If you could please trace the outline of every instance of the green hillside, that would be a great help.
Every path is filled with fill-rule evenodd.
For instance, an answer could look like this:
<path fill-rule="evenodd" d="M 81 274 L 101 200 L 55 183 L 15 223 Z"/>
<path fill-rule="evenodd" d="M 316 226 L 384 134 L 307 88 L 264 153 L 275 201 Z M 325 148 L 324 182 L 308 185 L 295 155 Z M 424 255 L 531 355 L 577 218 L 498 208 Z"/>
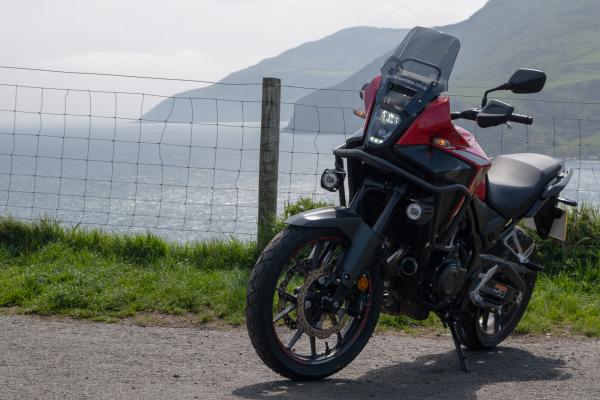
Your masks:
<path fill-rule="evenodd" d="M 402 40 L 408 30 L 366 27 L 355 27 L 342 30 L 319 40 L 302 44 L 286 51 L 274 57 L 263 60 L 257 64 L 232 73 L 223 79 L 220 83 L 237 83 L 260 82 L 263 77 L 280 77 L 284 84 L 307 87 L 325 87 L 344 80 L 363 66 L 365 61 L 377 57 Z M 206 87 L 175 94 L 176 97 L 213 98 L 243 100 L 259 100 L 261 96 L 261 86 L 240 86 L 213 85 Z M 149 119 L 164 120 L 170 115 L 169 121 L 191 121 L 189 102 L 176 102 L 172 113 L 172 99 L 167 99 L 148 112 L 145 117 Z M 239 105 L 220 103 L 220 119 L 225 120 L 237 120 L 239 116 Z M 285 101 L 293 102 L 311 91 L 301 89 L 285 89 L 282 96 Z M 251 110 L 247 118 L 257 120 L 256 110 Z M 252 46 L 260 46 L 260 43 L 253 43 Z"/>
<path fill-rule="evenodd" d="M 600 5 L 597 0 L 490 0 L 484 7 L 462 23 L 434 28 L 459 37 L 461 49 L 450 83 L 453 109 L 476 106 L 484 89 L 505 82 L 515 69 L 522 67 L 542 69 L 548 74 L 548 83 L 543 93 L 534 95 L 495 94 L 516 106 L 517 112 L 534 115 L 536 124 L 528 129 L 518 126 L 509 132 L 501 127 L 480 132 L 479 139 L 486 143 L 491 154 L 512 151 L 538 151 L 566 157 L 582 156 L 596 158 L 600 151 L 596 144 L 600 142 L 600 122 L 569 120 L 563 118 L 600 119 Z M 284 88 L 282 96 L 286 102 L 295 102 L 309 107 L 282 105 L 282 120 L 300 131 L 348 132 L 361 128 L 362 120 L 354 117 L 350 111 L 340 112 L 340 107 L 354 108 L 362 105 L 357 93 L 362 85 L 376 75 L 389 54 L 401 41 L 407 30 L 359 27 L 346 29 L 319 40 L 303 44 L 245 69 L 229 74 L 222 83 L 260 82 L 263 76 L 281 77 L 284 85 L 341 89 L 346 91 L 313 91 L 301 89 Z M 145 115 L 147 119 L 189 122 L 194 114 L 194 121 L 214 121 L 216 117 L 214 101 L 196 102 L 192 111 L 189 101 L 166 99 Z M 181 93 L 175 97 L 199 97 L 244 100 L 259 100 L 261 96 L 260 86 L 239 86 L 214 85 Z M 242 117 L 240 103 L 218 102 L 219 121 L 240 121 Z M 243 119 L 256 122 L 260 117 L 259 103 L 245 103 Z M 560 143 L 547 139 L 556 133 L 560 136 Z M 460 122 L 468 128 L 476 131 L 474 124 Z M 335 107 L 316 111 L 315 106 Z M 589 104 L 575 104 L 582 101 Z"/>
<path fill-rule="evenodd" d="M 467 21 L 446 27 L 445 31 L 458 37 L 462 44 L 461 57 L 457 61 L 454 82 L 460 84 L 488 85 L 490 78 L 500 79 L 508 73 L 526 63 L 546 71 L 550 77 L 548 88 L 556 88 L 562 85 L 589 81 L 598 79 L 600 70 L 600 3 L 595 0 L 530 0 L 526 1 L 514 0 L 492 0 Z"/>
<path fill-rule="evenodd" d="M 450 81 L 450 92 L 457 95 L 480 96 L 485 89 L 506 81 L 512 72 L 520 67 L 543 69 L 548 75 L 548 82 L 545 90 L 541 94 L 516 96 L 509 93 L 500 93 L 496 96 L 515 98 L 569 100 L 600 99 L 600 2 L 593 0 L 573 0 L 569 1 L 553 0 L 490 0 L 484 7 L 467 20 L 457 24 L 435 28 L 460 38 L 461 50 Z M 532 114 L 538 118 L 538 127 L 547 130 L 552 117 L 595 118 L 600 110 L 600 105 L 594 104 L 583 105 L 510 100 L 520 112 Z M 342 105 L 349 107 L 361 106 L 360 99 L 354 93 L 321 91 L 312 93 L 300 99 L 300 103 L 323 106 Z M 359 88 L 373 76 L 377 74 L 386 57 L 382 56 L 367 65 L 344 81 L 331 86 L 335 88 Z M 320 123 L 332 130 L 340 129 L 341 123 L 339 114 L 326 115 L 326 111 L 320 114 Z M 478 97 L 454 97 L 452 102 L 455 109 L 477 105 Z M 298 128 L 315 127 L 310 115 L 297 115 L 293 122 Z M 359 128 L 361 121 L 357 119 L 350 119 L 344 122 L 347 130 Z M 584 136 L 593 135 L 595 128 L 584 132 Z"/>

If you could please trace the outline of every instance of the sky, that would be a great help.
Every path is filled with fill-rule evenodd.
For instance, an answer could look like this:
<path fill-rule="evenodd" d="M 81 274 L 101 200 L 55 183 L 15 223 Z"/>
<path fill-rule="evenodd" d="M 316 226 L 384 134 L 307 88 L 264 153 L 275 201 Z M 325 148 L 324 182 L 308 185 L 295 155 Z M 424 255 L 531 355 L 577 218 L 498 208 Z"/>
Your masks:
<path fill-rule="evenodd" d="M 87 71 L 168 76 L 209 80 L 218 80 L 231 72 L 256 63 L 264 58 L 274 56 L 291 47 L 326 36 L 344 28 L 361 25 L 366 26 L 404 28 L 420 25 L 426 26 L 445 25 L 466 19 L 485 4 L 486 0 L 381 0 L 377 1 L 355 0 L 168 0 L 101 0 L 93 1 L 71 0 L 18 0 L 4 3 L 0 19 L 0 64 L 33 67 L 43 67 Z"/>
<path fill-rule="evenodd" d="M 19 0 L 4 3 L 0 19 L 0 66 L 12 66 L 133 75 L 139 75 L 217 81 L 231 73 L 306 42 L 316 40 L 348 27 L 361 26 L 408 28 L 418 25 L 425 26 L 446 25 L 464 20 L 481 8 L 488 0 L 336 0 L 123 0 Z M 41 88 L 51 88 L 149 93 L 166 96 L 206 85 L 197 83 L 73 75 L 0 69 L 0 109 L 18 107 L 31 111 L 64 103 L 64 91 L 47 90 L 42 94 Z M 69 92 L 70 108 L 79 105 L 85 109 L 89 101 L 86 92 Z M 120 96 L 118 109 L 130 107 L 133 114 L 139 114 L 139 99 Z M 149 109 L 160 101 L 162 97 L 148 97 L 142 108 Z M 94 104 L 112 102 L 94 99 Z M 20 85 L 17 95 L 14 84 Z"/>

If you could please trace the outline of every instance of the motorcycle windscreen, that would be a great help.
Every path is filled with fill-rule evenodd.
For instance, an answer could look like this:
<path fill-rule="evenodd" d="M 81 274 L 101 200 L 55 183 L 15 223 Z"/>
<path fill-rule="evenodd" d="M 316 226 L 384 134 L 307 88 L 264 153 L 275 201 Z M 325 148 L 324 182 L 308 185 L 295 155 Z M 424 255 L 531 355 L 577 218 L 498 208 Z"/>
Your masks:
<path fill-rule="evenodd" d="M 381 69 L 382 77 L 398 81 L 408 80 L 412 83 L 419 82 L 426 86 L 433 81 L 437 81 L 439 93 L 448 90 L 448 81 L 460 48 L 460 41 L 453 36 L 429 29 L 420 27 L 416 27 L 410 31 Z"/>

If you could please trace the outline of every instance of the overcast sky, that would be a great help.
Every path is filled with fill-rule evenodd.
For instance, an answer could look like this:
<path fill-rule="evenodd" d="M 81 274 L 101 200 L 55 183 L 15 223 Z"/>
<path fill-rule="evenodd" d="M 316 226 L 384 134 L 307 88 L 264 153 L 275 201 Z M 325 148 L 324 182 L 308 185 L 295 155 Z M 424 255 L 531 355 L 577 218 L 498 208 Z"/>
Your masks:
<path fill-rule="evenodd" d="M 35 67 L 45 67 L 132 74 L 143 74 L 217 80 L 232 72 L 307 41 L 315 40 L 344 28 L 361 25 L 383 27 L 406 28 L 418 25 L 430 26 L 447 24 L 463 20 L 482 7 L 486 0 L 381 0 L 377 1 L 357 0 L 176 0 L 169 1 L 145 0 L 101 0 L 93 1 L 71 0 L 20 0 L 5 2 L 0 17 L 0 64 Z"/>

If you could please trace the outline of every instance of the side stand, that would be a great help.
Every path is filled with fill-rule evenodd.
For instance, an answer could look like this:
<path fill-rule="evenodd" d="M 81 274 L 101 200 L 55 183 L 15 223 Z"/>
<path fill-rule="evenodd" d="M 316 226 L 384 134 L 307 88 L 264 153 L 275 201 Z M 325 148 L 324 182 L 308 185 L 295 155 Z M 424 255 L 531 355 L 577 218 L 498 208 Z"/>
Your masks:
<path fill-rule="evenodd" d="M 456 350 L 462 370 L 466 372 L 470 372 L 470 369 L 467 363 L 468 356 L 465 355 L 463 351 L 458 332 L 457 321 L 449 321 L 448 326 L 452 335 Z"/>

